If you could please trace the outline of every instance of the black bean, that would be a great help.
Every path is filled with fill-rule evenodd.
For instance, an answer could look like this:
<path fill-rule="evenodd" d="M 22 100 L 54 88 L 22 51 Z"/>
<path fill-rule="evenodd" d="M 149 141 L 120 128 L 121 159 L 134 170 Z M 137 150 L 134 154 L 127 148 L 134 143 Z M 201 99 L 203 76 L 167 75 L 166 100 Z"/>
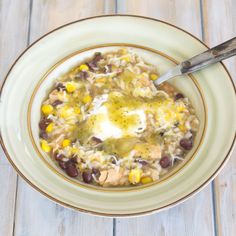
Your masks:
<path fill-rule="evenodd" d="M 67 165 L 65 170 L 68 176 L 73 177 L 77 177 L 78 175 L 78 171 L 75 165 Z"/>
<path fill-rule="evenodd" d="M 90 171 L 84 171 L 82 174 L 83 181 L 86 183 L 91 183 L 92 181 L 92 175 Z"/>
<path fill-rule="evenodd" d="M 160 159 L 159 164 L 160 164 L 162 168 L 166 168 L 170 166 L 171 162 L 170 158 L 168 156 L 164 156 Z"/>
<path fill-rule="evenodd" d="M 110 64 L 106 65 L 103 69 L 104 74 L 105 73 L 108 73 L 112 72 L 112 66 L 113 65 Z"/>
<path fill-rule="evenodd" d="M 179 99 L 185 98 L 183 97 L 185 96 L 181 93 L 177 93 L 175 96 L 175 101 Z"/>
<path fill-rule="evenodd" d="M 180 146 L 186 150 L 191 150 L 193 146 L 193 143 L 192 138 L 188 139 L 184 138 L 180 140 Z"/>
<path fill-rule="evenodd" d="M 174 125 L 176 127 L 180 126 L 179 125 L 179 122 L 175 122 Z"/>
<path fill-rule="evenodd" d="M 95 141 L 97 143 L 102 143 L 102 140 L 94 136 L 93 135 L 92 140 Z"/>
<path fill-rule="evenodd" d="M 160 136 L 162 137 L 165 133 L 166 132 L 160 132 Z"/>
<path fill-rule="evenodd" d="M 66 162 L 62 161 L 58 161 L 58 163 L 61 168 L 61 169 L 65 170 L 67 167 Z"/>
<path fill-rule="evenodd" d="M 97 67 L 97 63 L 93 61 L 88 62 L 86 63 L 90 70 L 93 71 L 97 70 L 98 68 Z"/>
<path fill-rule="evenodd" d="M 56 153 L 54 156 L 55 160 L 58 161 L 62 161 L 64 157 L 65 158 L 66 157 L 62 154 Z"/>
<path fill-rule="evenodd" d="M 113 157 L 111 163 L 114 164 L 116 164 L 116 161 Z"/>
<path fill-rule="evenodd" d="M 83 79 L 81 80 L 86 79 L 90 76 L 89 75 L 87 71 L 80 71 L 79 73 L 75 75 L 75 78 L 78 79 Z"/>
<path fill-rule="evenodd" d="M 136 158 L 134 161 L 139 163 L 144 166 L 149 164 L 148 163 L 147 161 L 140 158 Z"/>
<path fill-rule="evenodd" d="M 95 168 L 92 168 L 92 173 L 96 176 L 100 175 L 100 173 L 99 169 Z"/>
<path fill-rule="evenodd" d="M 67 166 L 71 165 L 75 165 L 77 162 L 77 156 L 74 156 L 70 158 L 66 163 Z"/>
<path fill-rule="evenodd" d="M 96 137 L 92 137 L 90 141 L 90 144 L 93 145 L 97 145 L 103 142 L 102 141 L 102 140 Z"/>
<path fill-rule="evenodd" d="M 93 61 L 96 61 L 97 62 L 101 60 L 102 59 L 102 55 L 101 52 L 96 52 L 94 55 Z"/>
<path fill-rule="evenodd" d="M 48 118 L 44 118 L 40 120 L 39 125 L 40 129 L 42 130 L 46 130 L 46 129 L 48 125 L 49 124 L 53 121 L 52 120 Z"/>
<path fill-rule="evenodd" d="M 77 139 L 75 139 L 71 141 L 71 143 L 72 145 L 76 143 L 77 141 Z"/>
<path fill-rule="evenodd" d="M 100 52 L 96 52 L 94 55 L 94 58 L 90 61 L 86 63 L 91 70 L 93 71 L 98 69 L 98 64 L 97 66 L 98 60 L 99 62 L 102 58 L 102 54 Z"/>
<path fill-rule="evenodd" d="M 49 139 L 48 138 L 48 133 L 47 135 L 46 131 L 42 131 L 44 130 L 40 131 L 40 135 L 39 133 L 40 138 L 44 139 L 45 140 Z"/>
<path fill-rule="evenodd" d="M 61 83 L 59 83 L 56 85 L 56 89 L 59 91 L 66 91 L 66 87 Z"/>
<path fill-rule="evenodd" d="M 59 100 L 55 100 L 52 104 L 52 106 L 56 107 L 57 106 L 63 103 L 63 102 Z"/>

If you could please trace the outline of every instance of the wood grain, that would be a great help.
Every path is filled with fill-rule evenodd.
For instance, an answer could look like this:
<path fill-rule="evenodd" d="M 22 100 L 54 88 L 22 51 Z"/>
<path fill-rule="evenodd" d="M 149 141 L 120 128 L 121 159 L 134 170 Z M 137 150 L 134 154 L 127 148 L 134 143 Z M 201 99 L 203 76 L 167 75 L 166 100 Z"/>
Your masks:
<path fill-rule="evenodd" d="M 218 235 L 227 236 L 235 235 L 236 229 L 236 162 L 236 150 L 233 151 L 230 161 L 223 170 L 215 180 L 215 191 L 217 223 Z M 236 6 L 236 0 L 229 0 L 219 1 L 209 0 L 207 1 L 203 1 L 204 31 L 205 39 L 206 43 L 210 46 L 214 46 L 218 44 L 235 36 L 236 32 L 236 16 L 235 12 Z M 236 59 L 234 56 L 233 58 L 226 60 L 225 63 L 235 81 L 236 77 Z"/>
<path fill-rule="evenodd" d="M 62 236 L 65 235 L 112 235 L 113 229 L 113 220 L 111 219 L 91 216 L 70 210 L 60 206 L 50 201 L 35 191 L 19 178 L 16 207 L 15 224 L 14 235 L 27 236 L 58 235 Z M 71 0 L 67 1 L 61 0 L 52 0 L 48 1 L 44 0 L 33 0 L 30 27 L 30 42 L 31 42 L 49 31 L 64 24 L 84 17 L 106 13 L 112 13 L 114 10 L 114 2 L 110 0 L 108 5 L 105 5 L 107 1 L 99 0 Z"/>
<path fill-rule="evenodd" d="M 29 18 L 29 1 L 27 0 L 20 1 L 6 0 L 1 0 L 0 3 L 0 80 L 0 84 L 2 82 L 10 66 L 23 49 L 26 47 L 27 43 L 28 26 Z M 12 235 L 13 231 L 14 218 L 15 210 L 15 200 L 17 180 L 17 176 L 15 172 L 6 159 L 6 158 L 1 148 L 0 151 L 0 235 L 8 236 Z"/>
<path fill-rule="evenodd" d="M 12 235 L 13 229 L 14 218 L 15 210 L 15 199 L 16 189 L 17 177 L 13 169 L 10 165 L 6 164 L 1 164 L 0 167 L 0 187 L 1 191 L 0 198 L 0 235 L 8 236 Z"/>
<path fill-rule="evenodd" d="M 209 186 L 194 197 L 174 208 L 150 216 L 130 219 L 119 219 L 116 224 L 116 236 L 127 235 L 155 235 L 159 236 L 166 235 L 171 236 L 198 235 L 205 236 L 214 235 L 214 230 L 213 211 L 211 186 Z M 201 38 L 201 26 L 200 3 L 198 0 L 174 0 L 158 1 L 150 0 L 146 1 L 136 0 L 131 0 L 127 1 L 118 2 L 118 13 L 140 14 L 142 15 L 154 17 L 158 19 L 165 20 L 187 30 L 197 36 Z"/>
<path fill-rule="evenodd" d="M 13 63 L 16 58 L 27 45 L 28 24 L 29 20 L 29 0 L 24 0 L 20 2 L 12 0 L 1 0 L 0 3 L 0 84 L 3 80 L 12 63 Z M 0 156 L 0 163 L 8 163 L 1 149 Z"/>
<path fill-rule="evenodd" d="M 38 193 L 24 182 L 20 180 L 18 188 L 19 190 L 18 192 L 16 214 L 15 231 L 15 235 L 26 236 L 37 236 L 58 235 L 62 236 L 73 235 L 93 236 L 102 235 L 111 236 L 113 228 L 112 219 L 91 216 L 86 214 L 82 214 L 63 207 L 50 201 L 46 198 Z"/>
<path fill-rule="evenodd" d="M 96 15 L 107 14 L 111 14 L 115 12 L 115 0 L 111 0 L 107 1 L 103 0 L 67 0 L 69 1 L 61 0 L 49 0 L 51 1 L 34 0 L 33 3 L 32 12 L 31 31 L 30 38 L 31 42 L 35 40 L 39 37 L 48 32 L 60 26 L 79 19 Z"/>
<path fill-rule="evenodd" d="M 200 9 L 200 5 L 199 0 L 144 0 L 146 1 L 140 0 L 119 0 L 117 5 L 117 9 L 118 13 L 135 14 L 140 15 L 157 18 L 157 19 L 167 21 L 176 25 L 190 32 L 198 37 L 201 37 L 201 24 Z"/>

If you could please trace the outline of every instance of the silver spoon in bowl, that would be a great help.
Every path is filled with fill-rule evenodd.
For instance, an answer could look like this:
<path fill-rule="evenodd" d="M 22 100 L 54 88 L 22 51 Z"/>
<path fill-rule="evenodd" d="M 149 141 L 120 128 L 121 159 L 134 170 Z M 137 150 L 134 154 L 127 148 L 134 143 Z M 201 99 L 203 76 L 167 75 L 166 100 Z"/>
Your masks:
<path fill-rule="evenodd" d="M 159 85 L 164 82 L 174 77 L 194 72 L 200 70 L 205 67 L 206 67 L 211 64 L 221 61 L 230 57 L 236 55 L 236 37 L 233 38 L 206 51 L 191 58 L 183 62 L 169 70 L 154 81 L 154 84 L 158 86 Z"/>

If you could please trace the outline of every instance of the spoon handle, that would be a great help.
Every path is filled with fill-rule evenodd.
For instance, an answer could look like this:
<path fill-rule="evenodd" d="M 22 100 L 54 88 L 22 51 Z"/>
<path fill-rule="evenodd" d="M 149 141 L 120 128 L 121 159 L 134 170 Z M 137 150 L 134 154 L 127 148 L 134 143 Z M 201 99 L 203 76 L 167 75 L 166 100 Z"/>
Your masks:
<path fill-rule="evenodd" d="M 232 56 L 236 55 L 236 37 L 233 38 L 219 45 L 212 48 L 181 63 L 181 72 L 184 74 L 190 73 L 201 69 L 209 65 L 223 60 Z"/>

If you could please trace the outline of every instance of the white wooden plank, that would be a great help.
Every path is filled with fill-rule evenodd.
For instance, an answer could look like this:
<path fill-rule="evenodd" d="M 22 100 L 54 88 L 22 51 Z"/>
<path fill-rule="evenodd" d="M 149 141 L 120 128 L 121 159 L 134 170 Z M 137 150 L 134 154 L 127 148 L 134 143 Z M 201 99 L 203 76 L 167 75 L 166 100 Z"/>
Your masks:
<path fill-rule="evenodd" d="M 119 0 L 117 5 L 117 9 L 118 13 L 134 14 L 146 16 L 156 18 L 160 20 L 165 20 L 178 26 L 184 29 L 197 36 L 197 37 L 201 37 L 201 32 L 200 5 L 198 0 L 148 0 L 144 1 L 140 0 Z"/>
<path fill-rule="evenodd" d="M 226 236 L 231 235 L 235 235 L 236 229 L 236 204 L 235 206 L 236 198 L 236 150 L 233 151 L 230 161 L 223 170 L 215 180 L 216 204 L 217 225 L 218 235 Z M 203 9 L 204 21 L 205 37 L 206 43 L 210 46 L 214 46 L 218 44 L 235 36 L 236 32 L 236 0 L 227 0 L 221 1 L 209 0 L 207 1 L 203 1 Z M 236 81 L 236 57 L 224 61 L 231 74 L 233 79 Z"/>
<path fill-rule="evenodd" d="M 29 14 L 29 0 L 18 1 L 6 0 L 1 0 L 0 3 L 0 81 L 1 84 L 10 66 L 22 50 L 26 47 L 27 43 L 28 22 Z M 8 236 L 12 235 L 13 231 L 14 218 L 15 208 L 15 201 L 17 178 L 16 172 L 13 169 L 8 162 L 1 148 L 0 149 L 0 216 L 0 235 Z"/>
<path fill-rule="evenodd" d="M 58 235 L 63 236 L 72 235 L 91 236 L 104 235 L 108 236 L 112 235 L 112 219 L 91 216 L 86 214 L 82 214 L 63 207 L 50 201 L 30 187 L 29 185 L 20 180 L 18 188 L 17 207 L 16 215 L 15 236 L 27 236 Z"/>
<path fill-rule="evenodd" d="M 112 235 L 113 229 L 113 219 L 96 217 L 73 211 L 60 206 L 50 201 L 35 191 L 21 180 L 19 181 L 17 196 L 17 202 L 15 222 L 15 235 L 19 236 L 63 235 Z M 102 0 L 80 0 L 82 1 L 72 0 L 67 1 L 61 0 L 44 1 L 38 0 L 34 0 L 32 8 L 31 27 L 30 31 L 31 33 L 30 37 L 31 41 L 36 39 L 45 33 L 63 24 L 85 17 L 114 11 L 114 1 L 109 1 L 109 4 Z"/>
<path fill-rule="evenodd" d="M 70 0 L 66 1 L 62 0 L 55 0 L 47 1 L 35 0 L 33 6 L 33 10 L 31 28 L 31 42 L 35 40 L 39 37 L 55 28 L 70 22 L 83 18 L 90 17 L 96 15 L 106 14 L 110 14 L 115 12 L 115 0 L 108 0 L 110 1 L 102 0 L 82 0 L 78 1 L 74 0 Z"/>
<path fill-rule="evenodd" d="M 118 219 L 116 225 L 116 236 L 127 235 L 166 235 L 170 236 L 199 235 L 205 236 L 214 235 L 214 227 L 211 185 L 210 185 L 194 197 L 179 205 L 173 208 L 150 216 L 130 219 Z M 126 1 L 118 1 L 118 13 L 123 13 L 136 14 L 154 17 L 158 19 L 165 20 L 187 30 L 197 36 L 201 38 L 201 26 L 200 3 L 198 0 L 166 0 L 161 1 L 149 0 L 145 1 L 137 0 L 130 0 Z"/>
<path fill-rule="evenodd" d="M 1 191 L 0 198 L 0 235 L 8 236 L 12 235 L 13 229 L 15 202 L 16 185 L 17 179 L 16 175 L 13 169 L 10 165 L 6 164 L 1 164 L 0 167 L 0 187 Z"/>
<path fill-rule="evenodd" d="M 18 1 L 8 0 L 1 0 L 0 3 L 0 84 L 1 84 L 5 76 L 11 65 L 22 50 L 26 47 L 27 43 L 28 22 L 29 14 L 29 0 Z M 2 154 L 2 148 L 0 154 L 0 163 L 8 163 L 6 159 Z"/>
<path fill-rule="evenodd" d="M 127 235 L 138 236 L 147 236 L 145 235 L 154 236 L 185 236 L 198 235 L 205 236 L 209 236 L 214 235 L 213 230 L 212 221 L 210 217 L 211 212 L 205 210 L 204 208 L 211 208 L 211 202 L 209 198 L 210 197 L 206 198 L 210 192 L 210 188 L 208 187 L 197 195 L 191 198 L 184 203 L 179 205 L 175 207 L 153 215 L 135 218 L 127 219 L 117 219 L 116 226 L 116 235 L 119 236 Z"/>

